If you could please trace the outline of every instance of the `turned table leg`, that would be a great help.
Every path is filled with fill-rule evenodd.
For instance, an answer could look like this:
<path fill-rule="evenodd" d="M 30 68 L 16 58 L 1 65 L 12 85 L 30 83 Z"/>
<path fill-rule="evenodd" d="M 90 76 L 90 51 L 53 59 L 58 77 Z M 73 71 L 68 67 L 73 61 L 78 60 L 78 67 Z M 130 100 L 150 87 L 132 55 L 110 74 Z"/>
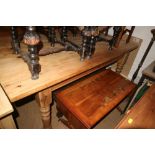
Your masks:
<path fill-rule="evenodd" d="M 26 58 L 25 56 L 25 61 L 26 61 L 29 67 L 29 69 L 31 73 L 32 76 L 30 77 L 34 80 L 38 79 L 39 77 L 39 73 L 41 70 L 41 65 L 39 63 L 39 52 L 37 46 L 39 44 L 40 40 L 39 36 L 36 32 L 36 28 L 33 26 L 29 26 L 28 25 L 27 30 L 24 36 L 24 42 L 27 46 L 28 44 L 28 50 L 29 54 L 28 54 Z"/>
<path fill-rule="evenodd" d="M 67 38 L 67 27 L 65 26 L 63 26 L 61 32 L 61 41 L 66 42 Z"/>
<path fill-rule="evenodd" d="M 88 59 L 91 58 L 92 55 L 94 54 L 96 41 L 95 40 L 95 36 L 91 36 L 90 41 L 90 46 L 89 51 L 87 57 Z"/>
<path fill-rule="evenodd" d="M 47 90 L 44 90 L 40 92 L 39 91 L 36 95 L 36 100 L 40 107 L 41 117 L 43 124 L 43 128 L 52 128 L 51 125 L 51 107 L 52 99 L 52 95 L 51 95 L 52 93 L 50 89 L 45 89 Z"/>
<path fill-rule="evenodd" d="M 12 26 L 11 29 L 11 39 L 12 41 L 11 42 L 13 50 L 13 53 L 18 54 L 19 54 L 20 50 L 20 43 L 18 38 L 18 34 L 15 26 Z"/>
<path fill-rule="evenodd" d="M 123 32 L 125 27 L 123 26 L 114 26 L 113 30 L 114 30 L 112 39 L 111 39 L 109 43 L 109 47 L 111 50 L 114 46 L 115 47 L 117 48 L 119 45 L 120 41 L 122 37 Z"/>
<path fill-rule="evenodd" d="M 117 63 L 116 71 L 117 73 L 121 73 L 125 64 L 127 61 L 130 53 L 126 53 Z"/>
<path fill-rule="evenodd" d="M 82 46 L 82 50 L 80 54 L 80 59 L 82 62 L 85 58 L 87 50 L 88 52 L 87 47 L 88 37 L 84 36 L 83 37 Z"/>
<path fill-rule="evenodd" d="M 55 45 L 56 38 L 55 27 L 53 26 L 49 26 L 48 29 L 48 36 L 49 42 L 50 42 L 52 47 L 56 46 Z"/>
<path fill-rule="evenodd" d="M 122 38 L 125 27 L 126 26 L 115 26 L 114 29 L 114 37 L 113 35 L 114 39 L 114 46 L 117 48 L 118 47 L 120 42 Z"/>

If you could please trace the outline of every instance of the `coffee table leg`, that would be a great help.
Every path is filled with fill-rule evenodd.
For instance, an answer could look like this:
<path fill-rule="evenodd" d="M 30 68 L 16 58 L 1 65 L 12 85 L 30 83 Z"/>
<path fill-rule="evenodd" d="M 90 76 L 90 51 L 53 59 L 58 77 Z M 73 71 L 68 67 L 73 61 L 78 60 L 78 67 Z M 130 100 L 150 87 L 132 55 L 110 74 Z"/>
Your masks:
<path fill-rule="evenodd" d="M 36 100 L 40 107 L 41 117 L 43 124 L 43 128 L 52 128 L 51 123 L 51 107 L 52 99 L 52 95 L 51 95 L 52 93 L 50 89 L 47 89 L 42 91 L 37 93 L 36 96 Z"/>

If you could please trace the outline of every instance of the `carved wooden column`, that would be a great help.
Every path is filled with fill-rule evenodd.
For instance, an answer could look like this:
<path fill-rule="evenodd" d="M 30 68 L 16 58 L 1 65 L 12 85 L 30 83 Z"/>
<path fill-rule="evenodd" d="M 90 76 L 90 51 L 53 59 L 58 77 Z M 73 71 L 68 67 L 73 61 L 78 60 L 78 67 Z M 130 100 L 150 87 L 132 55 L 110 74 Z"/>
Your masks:
<path fill-rule="evenodd" d="M 90 41 L 90 46 L 89 44 L 90 49 L 89 47 L 89 52 L 87 56 L 88 59 L 94 54 L 95 48 L 96 43 L 95 36 L 91 36 Z"/>
<path fill-rule="evenodd" d="M 135 26 L 131 26 L 131 29 L 130 30 L 126 29 L 126 32 L 130 33 L 129 34 L 127 38 L 126 43 L 129 43 L 130 40 L 133 32 L 135 28 Z"/>
<path fill-rule="evenodd" d="M 26 60 L 29 67 L 29 69 L 32 75 L 32 79 L 34 80 L 39 78 L 39 72 L 41 71 L 41 67 L 39 63 L 39 55 L 37 45 L 40 41 L 40 39 L 36 32 L 35 31 L 35 27 L 33 26 L 29 26 L 28 25 L 27 30 L 24 36 L 24 42 L 27 46 L 28 44 L 28 51 L 29 53 Z"/>
<path fill-rule="evenodd" d="M 18 34 L 15 26 L 12 26 L 11 29 L 11 41 L 12 39 L 11 44 L 14 52 L 12 53 L 19 54 L 20 50 L 20 43 L 18 39 Z"/>
<path fill-rule="evenodd" d="M 61 39 L 64 43 L 67 39 L 67 27 L 65 26 L 62 27 L 61 35 Z"/>
<path fill-rule="evenodd" d="M 124 30 L 125 26 L 114 26 L 113 31 L 114 31 L 113 34 L 113 38 L 110 40 L 109 45 L 110 47 L 108 48 L 112 49 L 114 47 L 112 46 L 118 47 L 120 41 Z"/>
<path fill-rule="evenodd" d="M 52 128 L 51 123 L 51 107 L 52 99 L 52 95 L 51 95 L 52 93 L 50 89 L 45 89 L 47 90 L 44 90 L 36 94 L 36 100 L 40 107 L 41 117 L 43 124 L 43 128 Z"/>
<path fill-rule="evenodd" d="M 115 26 L 114 29 L 114 37 L 115 41 L 114 46 L 117 48 L 118 47 L 120 42 L 122 38 L 125 27 L 126 26 Z"/>
<path fill-rule="evenodd" d="M 127 61 L 130 53 L 129 52 L 125 54 L 117 63 L 116 71 L 117 73 L 121 73 L 125 64 Z"/>
<path fill-rule="evenodd" d="M 54 47 L 56 39 L 55 27 L 53 26 L 49 26 L 48 29 L 48 34 L 49 42 L 50 42 L 52 47 Z"/>
<path fill-rule="evenodd" d="M 96 43 L 96 39 L 99 35 L 99 31 L 97 26 L 86 26 L 78 28 L 82 31 L 82 46 L 80 54 L 81 61 L 82 61 L 86 58 L 88 58 L 88 59 L 94 54 L 95 50 Z"/>
<path fill-rule="evenodd" d="M 87 36 L 83 36 L 82 45 L 82 50 L 80 54 L 80 59 L 82 62 L 85 58 L 87 50 L 87 43 L 88 39 Z"/>
<path fill-rule="evenodd" d="M 89 50 L 89 40 L 91 36 L 89 29 L 89 26 L 83 26 L 85 27 L 81 30 L 82 32 L 82 49 L 80 53 L 80 60 L 83 61 L 87 55 L 87 54 Z"/>
<path fill-rule="evenodd" d="M 91 34 L 89 44 L 89 51 L 87 57 L 89 58 L 94 54 L 95 50 L 97 37 L 99 36 L 99 28 L 96 26 L 91 26 L 90 28 Z"/>

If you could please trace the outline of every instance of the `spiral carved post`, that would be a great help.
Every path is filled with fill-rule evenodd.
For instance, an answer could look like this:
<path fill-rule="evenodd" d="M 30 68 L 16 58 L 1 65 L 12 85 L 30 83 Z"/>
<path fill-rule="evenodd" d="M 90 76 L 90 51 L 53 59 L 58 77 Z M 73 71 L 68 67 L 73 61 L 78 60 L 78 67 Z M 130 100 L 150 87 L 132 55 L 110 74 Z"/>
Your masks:
<path fill-rule="evenodd" d="M 86 53 L 87 49 L 87 38 L 88 37 L 84 36 L 83 37 L 82 50 L 80 54 L 80 58 L 82 62 L 85 58 Z"/>
<path fill-rule="evenodd" d="M 127 61 L 130 53 L 129 52 L 127 53 L 117 62 L 116 71 L 116 72 L 120 74 L 122 72 L 123 68 Z"/>
<path fill-rule="evenodd" d="M 95 50 L 95 45 L 96 41 L 95 40 L 95 36 L 91 36 L 90 40 L 89 51 L 88 55 L 87 56 L 88 59 L 91 58 L 91 57 L 93 54 Z"/>
<path fill-rule="evenodd" d="M 54 26 L 49 26 L 48 29 L 48 34 L 49 42 L 50 42 L 52 47 L 56 46 L 55 45 L 56 39 L 56 35 Z"/>
<path fill-rule="evenodd" d="M 32 79 L 34 80 L 39 78 L 39 72 L 41 71 L 41 67 L 39 63 L 39 56 L 38 52 L 37 45 L 40 41 L 40 39 L 36 32 L 34 31 L 36 30 L 34 26 L 29 26 L 28 25 L 27 30 L 24 36 L 24 42 L 27 46 L 28 44 L 28 49 L 29 55 L 28 53 L 27 63 L 29 67 L 29 69 L 32 75 Z"/>
<path fill-rule="evenodd" d="M 89 52 L 87 57 L 89 58 L 94 54 L 95 50 L 96 42 L 97 38 L 99 35 L 99 31 L 97 26 L 92 26 L 90 27 L 91 35 L 89 45 Z"/>
<path fill-rule="evenodd" d="M 20 43 L 18 39 L 18 34 L 15 26 L 12 26 L 11 29 L 11 36 L 12 42 L 11 40 L 12 47 L 14 51 L 13 53 L 18 54 L 20 53 Z"/>
<path fill-rule="evenodd" d="M 82 49 L 80 53 L 80 57 L 81 61 L 83 61 L 87 55 L 89 48 L 89 42 L 91 35 L 90 37 L 89 26 L 85 26 L 83 30 L 82 31 Z"/>
<path fill-rule="evenodd" d="M 112 49 L 114 45 L 116 47 L 117 47 L 119 42 L 118 43 L 119 37 L 121 37 L 120 33 L 122 32 L 123 27 L 121 26 L 114 26 L 113 30 L 114 30 L 113 36 L 109 43 L 110 48 L 109 46 L 109 48 Z"/>
<path fill-rule="evenodd" d="M 83 28 L 81 28 L 82 30 L 83 41 L 82 46 L 82 50 L 80 54 L 81 60 L 83 60 L 87 57 L 88 59 L 94 54 L 95 50 L 96 43 L 96 39 L 99 35 L 99 31 L 97 26 L 86 26 Z"/>
<path fill-rule="evenodd" d="M 61 39 L 64 43 L 67 39 L 67 27 L 65 26 L 62 27 L 61 35 Z"/>

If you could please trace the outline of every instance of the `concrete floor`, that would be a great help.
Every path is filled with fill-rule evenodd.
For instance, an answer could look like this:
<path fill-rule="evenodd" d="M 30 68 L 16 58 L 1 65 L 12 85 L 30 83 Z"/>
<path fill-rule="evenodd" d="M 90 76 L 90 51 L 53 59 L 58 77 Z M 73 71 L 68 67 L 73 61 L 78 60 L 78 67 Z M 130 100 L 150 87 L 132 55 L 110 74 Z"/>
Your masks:
<path fill-rule="evenodd" d="M 19 101 L 14 104 L 16 111 L 15 115 L 15 119 L 17 123 L 19 129 L 42 129 L 42 123 L 40 115 L 39 107 L 33 98 L 34 97 L 30 97 L 23 100 Z M 104 118 L 97 125 L 94 129 L 111 129 L 115 128 L 115 127 L 122 118 L 124 116 L 119 114 L 121 113 L 116 109 L 113 110 L 113 111 Z M 55 129 L 68 129 L 62 122 L 58 121 L 58 119 L 56 115 L 56 111 L 57 112 L 55 104 L 54 105 L 52 111 L 52 127 Z M 126 105 L 126 100 L 124 100 L 120 105 L 121 109 L 122 108 Z"/>

